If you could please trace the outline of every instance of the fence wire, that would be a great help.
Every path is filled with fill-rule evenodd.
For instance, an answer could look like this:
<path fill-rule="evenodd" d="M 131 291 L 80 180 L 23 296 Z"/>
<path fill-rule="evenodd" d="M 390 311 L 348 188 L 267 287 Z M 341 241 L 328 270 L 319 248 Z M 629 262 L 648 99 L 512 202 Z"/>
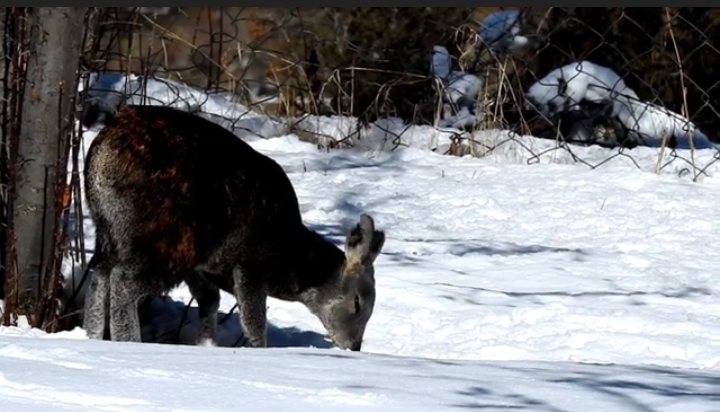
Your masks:
<path fill-rule="evenodd" d="M 176 84 L 185 84 L 205 93 L 230 97 L 244 106 L 230 114 L 205 113 L 226 126 L 262 137 L 291 132 L 327 148 L 381 141 L 384 149 L 418 144 L 418 131 L 410 125 L 434 125 L 436 141 L 425 145 L 433 150 L 454 155 L 512 155 L 524 162 L 554 161 L 579 162 L 595 168 L 619 158 L 647 169 L 647 147 L 656 149 L 654 171 L 690 172 L 697 177 L 712 169 L 718 159 L 715 153 L 684 150 L 714 148 L 719 124 L 717 74 L 720 53 L 716 47 L 718 11 L 712 8 L 557 8 L 488 7 L 484 8 L 357 8 L 165 7 L 161 8 L 102 8 L 98 48 L 87 60 L 87 70 L 107 77 L 112 73 L 141 76 L 133 88 L 148 88 L 147 79 L 163 79 L 176 89 L 176 100 L 162 102 L 202 112 L 211 111 L 206 101 L 184 95 Z M 262 125 L 257 113 L 272 119 L 273 128 Z M 336 127 L 331 127 L 318 115 L 335 119 Z M 601 151 L 582 149 L 592 145 L 613 149 Z"/>

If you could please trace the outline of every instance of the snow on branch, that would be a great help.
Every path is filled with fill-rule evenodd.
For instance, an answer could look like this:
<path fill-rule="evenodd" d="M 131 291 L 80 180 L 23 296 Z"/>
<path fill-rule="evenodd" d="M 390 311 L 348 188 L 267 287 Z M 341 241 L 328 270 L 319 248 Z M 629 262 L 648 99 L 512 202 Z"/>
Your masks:
<path fill-rule="evenodd" d="M 521 34 L 522 26 L 522 13 L 518 10 L 507 10 L 494 13 L 489 15 L 480 23 L 479 32 L 480 37 L 484 44 L 496 52 L 505 52 L 515 50 L 524 47 L 528 42 L 528 38 Z"/>
<path fill-rule="evenodd" d="M 691 138 L 696 149 L 719 148 L 687 118 L 660 106 L 642 101 L 634 90 L 627 86 L 621 77 L 611 69 L 588 61 L 578 61 L 553 70 L 529 88 L 526 95 L 528 105 L 533 106 L 546 116 L 551 118 L 561 114 L 580 110 L 583 103 L 597 103 L 609 105 L 611 117 L 623 125 L 627 132 L 644 145 L 656 147 L 661 145 L 664 137 L 668 139 L 675 138 L 677 148 L 690 148 Z"/>
<path fill-rule="evenodd" d="M 484 81 L 478 76 L 462 71 L 452 69 L 452 62 L 448 50 L 443 46 L 437 45 L 433 47 L 431 69 L 431 74 L 437 77 L 442 87 L 441 93 L 443 102 L 444 111 L 440 127 L 466 128 L 474 126 L 477 112 L 477 100 Z"/>

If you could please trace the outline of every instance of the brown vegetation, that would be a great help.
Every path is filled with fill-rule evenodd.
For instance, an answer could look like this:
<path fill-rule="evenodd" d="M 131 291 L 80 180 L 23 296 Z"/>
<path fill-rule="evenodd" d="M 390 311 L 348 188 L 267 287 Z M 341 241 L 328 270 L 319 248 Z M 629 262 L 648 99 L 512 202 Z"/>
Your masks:
<path fill-rule="evenodd" d="M 116 21 L 102 38 L 107 48 L 121 52 L 101 59 L 109 68 L 145 72 L 180 79 L 198 87 L 239 91 L 256 82 L 271 82 L 283 98 L 275 108 L 282 112 L 305 112 L 329 114 L 352 114 L 368 120 L 391 114 L 415 122 L 432 122 L 435 99 L 429 92 L 431 81 L 427 76 L 432 45 L 445 45 L 460 65 L 485 76 L 485 127 L 508 127 L 539 135 L 551 125 L 522 111 L 522 95 L 530 84 L 553 69 L 581 58 L 612 68 L 644 99 L 665 105 L 676 112 L 682 112 L 685 86 L 690 117 L 710 136 L 716 137 L 720 118 L 713 109 L 720 98 L 714 86 L 720 54 L 711 41 L 718 37 L 718 11 L 712 8 L 629 8 L 619 7 L 597 8 L 518 7 L 450 8 L 331 7 L 327 8 L 216 8 L 190 7 L 163 15 L 113 15 Z M 521 54 L 498 56 L 488 51 L 475 37 L 479 21 L 499 9 L 522 9 L 527 15 L 524 31 L 531 41 Z M 111 37 L 118 27 L 133 28 Z M 123 19 L 134 23 L 116 23 Z"/>
<path fill-rule="evenodd" d="M 108 10 L 105 15 L 106 29 L 101 38 L 103 56 L 96 56 L 93 60 L 104 65 L 103 69 L 148 73 L 181 80 L 198 87 L 242 91 L 240 80 L 247 86 L 264 80 L 279 88 L 284 101 L 281 109 L 296 106 L 299 97 L 305 97 L 302 111 L 325 113 L 351 113 L 365 117 L 375 117 L 380 114 L 396 114 L 408 119 L 417 118 L 418 104 L 427 95 L 430 49 L 433 44 L 444 44 L 451 50 L 457 50 L 457 30 L 465 25 L 473 31 L 478 25 L 472 18 L 482 18 L 501 8 L 264 8 L 214 8 L 190 7 L 161 16 L 130 14 L 125 10 Z M 332 99 L 332 103 L 324 105 L 321 96 Z"/>

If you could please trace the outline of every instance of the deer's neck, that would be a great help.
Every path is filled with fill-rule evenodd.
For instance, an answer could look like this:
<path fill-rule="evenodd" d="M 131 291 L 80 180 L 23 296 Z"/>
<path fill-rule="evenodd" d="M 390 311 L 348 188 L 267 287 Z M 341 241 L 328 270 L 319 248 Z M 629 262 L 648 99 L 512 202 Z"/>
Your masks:
<path fill-rule="evenodd" d="M 336 280 L 340 273 L 345 262 L 345 255 L 339 248 L 315 232 L 306 229 L 302 247 L 302 253 L 299 254 L 295 268 L 298 291 L 301 292 L 309 288 L 316 287 L 330 283 Z"/>

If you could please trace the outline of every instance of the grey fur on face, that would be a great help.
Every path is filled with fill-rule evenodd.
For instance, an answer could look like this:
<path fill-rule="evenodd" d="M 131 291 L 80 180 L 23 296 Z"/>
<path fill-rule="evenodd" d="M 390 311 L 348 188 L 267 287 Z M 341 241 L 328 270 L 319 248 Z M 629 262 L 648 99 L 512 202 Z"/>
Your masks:
<path fill-rule="evenodd" d="M 303 225 L 296 196 L 287 175 L 277 163 L 253 149 L 227 130 L 203 118 L 172 108 L 156 106 L 127 106 L 110 117 L 109 122 L 94 140 L 88 152 L 84 174 L 86 197 L 97 236 L 84 312 L 83 326 L 90 338 L 99 339 L 105 334 L 105 318 L 109 319 L 110 339 L 114 341 L 141 341 L 141 333 L 138 304 L 149 297 L 158 296 L 185 282 L 198 304 L 199 320 L 197 344 L 215 343 L 220 289 L 233 294 L 238 302 L 241 324 L 248 346 L 267 347 L 267 324 L 266 305 L 268 297 L 304 303 L 321 321 L 335 344 L 342 349 L 360 350 L 366 326 L 373 312 L 375 300 L 374 263 L 384 244 L 385 233 L 376 229 L 370 215 L 361 215 L 360 220 L 349 232 L 344 252 Z"/>
<path fill-rule="evenodd" d="M 302 301 L 321 321 L 335 345 L 341 348 L 357 351 L 361 349 L 365 329 L 374 309 L 376 294 L 374 272 L 374 263 L 385 242 L 385 232 L 375 230 L 373 219 L 367 215 L 363 215 L 356 227 L 352 229 L 346 240 L 345 252 L 346 256 L 345 263 L 338 273 L 336 282 L 331 282 L 319 288 L 311 290 L 303 296 Z"/>

